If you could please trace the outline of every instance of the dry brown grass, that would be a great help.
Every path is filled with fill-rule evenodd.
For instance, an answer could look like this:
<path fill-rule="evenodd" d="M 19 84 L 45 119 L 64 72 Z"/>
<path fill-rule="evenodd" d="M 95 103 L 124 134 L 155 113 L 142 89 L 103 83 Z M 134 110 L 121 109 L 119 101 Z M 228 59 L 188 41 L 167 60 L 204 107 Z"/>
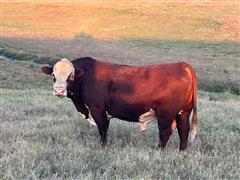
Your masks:
<path fill-rule="evenodd" d="M 172 40 L 197 40 L 220 41 L 229 41 L 240 42 L 239 32 L 240 28 L 239 1 L 214 1 L 210 0 L 202 1 L 144 1 L 140 3 L 137 1 L 85 1 L 81 0 L 77 2 L 44 1 L 40 2 L 27 0 L 24 2 L 2 2 L 2 36 L 18 36 L 48 38 L 72 38 L 81 33 L 86 33 L 98 38 L 119 38 L 123 37 Z"/>

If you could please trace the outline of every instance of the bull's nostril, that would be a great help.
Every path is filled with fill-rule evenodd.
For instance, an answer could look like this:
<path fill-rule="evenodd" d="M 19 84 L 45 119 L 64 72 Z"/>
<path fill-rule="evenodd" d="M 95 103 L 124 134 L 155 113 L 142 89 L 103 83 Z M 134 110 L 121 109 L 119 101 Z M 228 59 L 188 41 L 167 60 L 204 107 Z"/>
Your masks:
<path fill-rule="evenodd" d="M 61 93 L 64 93 L 64 90 L 62 90 Z"/>

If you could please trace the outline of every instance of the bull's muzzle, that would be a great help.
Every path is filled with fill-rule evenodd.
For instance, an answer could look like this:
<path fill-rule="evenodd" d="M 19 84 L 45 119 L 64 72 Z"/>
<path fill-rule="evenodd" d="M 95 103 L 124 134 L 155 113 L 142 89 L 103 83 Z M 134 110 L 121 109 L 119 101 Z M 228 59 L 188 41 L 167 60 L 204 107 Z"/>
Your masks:
<path fill-rule="evenodd" d="M 63 97 L 67 95 L 65 88 L 59 87 L 55 87 L 57 88 L 54 88 L 53 94 L 54 96 Z"/>

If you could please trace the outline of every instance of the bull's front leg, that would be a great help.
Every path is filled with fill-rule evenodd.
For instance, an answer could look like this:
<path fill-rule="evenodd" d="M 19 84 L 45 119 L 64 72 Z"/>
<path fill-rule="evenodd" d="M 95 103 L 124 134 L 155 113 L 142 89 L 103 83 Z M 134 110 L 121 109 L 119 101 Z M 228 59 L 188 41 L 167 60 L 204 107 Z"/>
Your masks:
<path fill-rule="evenodd" d="M 91 109 L 92 116 L 97 125 L 100 136 L 100 144 L 104 147 L 107 143 L 107 133 L 109 125 L 109 121 L 107 117 L 106 111 L 105 111 L 98 109 L 93 109 L 92 111 Z"/>
<path fill-rule="evenodd" d="M 79 112 L 86 117 L 83 118 L 88 119 L 89 117 L 89 110 L 88 109 L 84 104 L 75 102 L 74 100 L 73 103 L 75 106 L 78 112 Z"/>
<path fill-rule="evenodd" d="M 84 118 L 88 121 L 91 125 L 96 126 L 96 124 L 91 115 L 91 113 L 87 107 L 85 107 L 87 106 L 81 103 L 74 103 L 75 106 L 78 112 L 80 112 L 80 113 L 83 117 Z"/>

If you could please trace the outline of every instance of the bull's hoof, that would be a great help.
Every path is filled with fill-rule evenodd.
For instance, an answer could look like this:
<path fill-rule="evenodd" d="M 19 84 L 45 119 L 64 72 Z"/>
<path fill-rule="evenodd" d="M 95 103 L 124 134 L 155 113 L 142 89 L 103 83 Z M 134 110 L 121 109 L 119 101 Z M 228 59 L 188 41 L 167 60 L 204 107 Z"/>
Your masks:
<path fill-rule="evenodd" d="M 103 141 L 105 142 L 101 141 L 99 143 L 102 148 L 106 147 L 107 146 L 107 142 Z"/>

